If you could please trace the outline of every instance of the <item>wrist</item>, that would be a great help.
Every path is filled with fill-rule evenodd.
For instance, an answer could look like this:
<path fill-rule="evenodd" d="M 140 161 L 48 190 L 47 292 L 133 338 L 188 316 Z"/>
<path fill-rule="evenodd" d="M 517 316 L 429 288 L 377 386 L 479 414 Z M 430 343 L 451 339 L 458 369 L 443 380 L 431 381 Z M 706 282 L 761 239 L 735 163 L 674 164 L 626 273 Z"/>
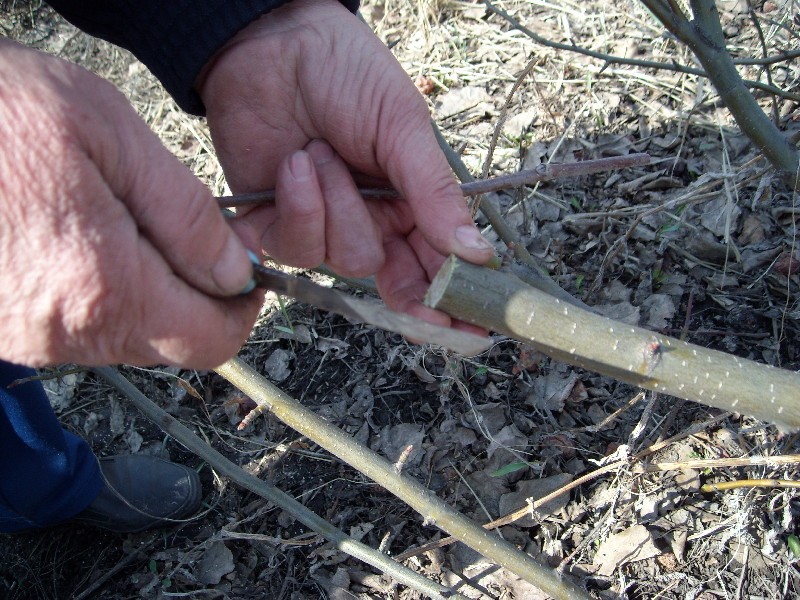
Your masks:
<path fill-rule="evenodd" d="M 258 68 L 274 69 L 292 55 L 286 47 L 286 38 L 281 39 L 281 35 L 295 32 L 307 25 L 317 24 L 331 17 L 340 17 L 350 9 L 353 13 L 358 7 L 358 0 L 285 0 L 281 5 L 259 16 L 241 29 L 215 52 L 198 73 L 194 81 L 193 89 L 206 104 L 207 83 L 211 74 L 218 70 L 229 70 L 243 67 L 239 61 L 226 61 L 227 56 L 233 54 L 243 46 L 251 42 L 258 42 L 261 46 L 258 53 L 260 59 L 266 54 L 274 60 L 266 62 L 259 61 Z M 263 46 L 271 42 L 275 44 L 275 52 L 265 52 Z M 243 61 L 247 64 L 249 56 L 245 56 Z M 229 73 L 235 77 L 237 73 Z"/>

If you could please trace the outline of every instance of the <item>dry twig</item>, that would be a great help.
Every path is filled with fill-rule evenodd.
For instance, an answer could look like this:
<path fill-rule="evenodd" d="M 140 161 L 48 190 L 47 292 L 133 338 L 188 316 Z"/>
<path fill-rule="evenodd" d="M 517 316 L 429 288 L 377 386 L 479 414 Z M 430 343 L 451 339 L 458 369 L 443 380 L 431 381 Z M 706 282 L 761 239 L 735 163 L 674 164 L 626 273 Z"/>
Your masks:
<path fill-rule="evenodd" d="M 780 487 L 791 488 L 800 488 L 800 481 L 773 479 L 747 479 L 733 481 L 713 483 L 708 483 L 701 486 L 700 491 L 707 493 L 715 491 L 720 492 L 736 489 L 754 487 L 765 487 L 776 488 Z"/>
<path fill-rule="evenodd" d="M 588 599 L 587 595 L 574 584 L 533 560 L 510 544 L 494 536 L 451 508 L 418 482 L 397 472 L 388 461 L 355 441 L 340 430 L 322 419 L 280 390 L 237 357 L 214 370 L 259 404 L 265 405 L 275 417 L 307 437 L 400 498 L 424 517 L 426 522 L 433 524 L 453 535 L 476 551 L 554 597 L 568 599 Z"/>
<path fill-rule="evenodd" d="M 466 599 L 446 588 L 401 565 L 387 556 L 352 538 L 336 528 L 294 499 L 268 483 L 248 473 L 227 459 L 176 419 L 152 402 L 113 367 L 95 367 L 94 371 L 122 394 L 146 416 L 166 433 L 209 464 L 215 471 L 244 488 L 263 497 L 292 515 L 305 525 L 336 545 L 338 549 L 388 574 L 399 582 L 436 599 L 453 598 Z"/>
<path fill-rule="evenodd" d="M 475 196 L 501 190 L 530 185 L 562 178 L 573 177 L 650 164 L 650 155 L 642 153 L 602 158 L 562 164 L 541 164 L 534 169 L 524 170 L 510 174 L 485 179 L 464 181 L 461 185 L 463 196 Z M 274 203 L 276 198 L 275 189 L 261 192 L 253 192 L 217 197 L 218 206 L 230 208 Z M 389 188 L 359 188 L 359 192 L 366 200 L 388 200 L 401 198 L 399 191 Z"/>
<path fill-rule="evenodd" d="M 617 64 L 689 74 L 712 79 L 706 70 L 690 67 L 673 62 L 670 63 L 616 56 L 596 51 L 573 44 L 560 43 L 542 37 L 523 25 L 510 14 L 496 6 L 488 0 L 483 0 L 488 10 L 506 20 L 510 25 L 541 45 L 563 51 L 567 51 L 585 55 L 602 61 L 606 64 Z M 757 59 L 738 59 L 731 61 L 736 65 L 768 65 L 792 60 L 800 55 L 800 50 L 784 51 L 776 55 Z M 757 89 L 773 95 L 800 102 L 800 95 L 779 88 L 759 81 L 743 80 L 744 85 L 750 88 Z"/>

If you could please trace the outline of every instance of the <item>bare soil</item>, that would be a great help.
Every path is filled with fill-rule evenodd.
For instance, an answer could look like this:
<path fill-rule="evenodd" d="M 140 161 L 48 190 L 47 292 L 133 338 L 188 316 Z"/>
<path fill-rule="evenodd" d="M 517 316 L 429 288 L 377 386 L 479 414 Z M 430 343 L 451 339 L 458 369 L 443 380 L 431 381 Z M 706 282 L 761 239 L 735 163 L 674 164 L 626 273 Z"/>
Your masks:
<path fill-rule="evenodd" d="M 704 494 L 700 484 L 745 479 L 799 480 L 797 463 L 736 467 L 726 459 L 800 454 L 798 439 L 752 418 L 641 391 L 604 376 L 559 363 L 518 342 L 500 338 L 488 353 L 467 359 L 296 303 L 281 304 L 272 296 L 241 356 L 294 397 L 392 461 L 413 444 L 405 470 L 475 521 L 488 522 L 607 464 L 619 460 L 619 466 L 583 483 L 537 512 L 499 530 L 504 538 L 585 585 L 593 597 L 642 599 L 797 598 L 800 590 L 797 567 L 800 503 L 790 487 L 751 487 Z M 738 130 L 707 81 L 689 74 L 621 65 L 539 45 L 478 3 L 437 0 L 365 2 L 362 14 L 416 80 L 445 136 L 478 177 L 540 165 L 644 151 L 655 157 L 652 165 L 491 195 L 531 251 L 567 291 L 622 320 L 781 368 L 800 370 L 800 327 L 796 195 L 789 194 Z M 418 594 L 393 584 L 306 530 L 290 515 L 221 479 L 91 376 L 81 372 L 47 381 L 55 408 L 65 426 L 85 437 L 98 454 L 149 452 L 196 466 L 205 484 L 204 509 L 195 519 L 170 529 L 124 537 L 68 524 L 50 531 L 0 537 L 0 595 L 9 598 L 417 598 Z M 123 369 L 141 390 L 243 468 L 264 477 L 345 531 L 394 556 L 444 535 L 398 499 L 267 414 L 240 433 L 236 427 L 252 404 L 214 374 L 162 369 Z M 6 35 L 85 66 L 117 84 L 166 145 L 219 194 L 225 183 L 204 122 L 181 113 L 144 67 L 125 52 L 81 34 L 39 4 L 8 3 L 0 24 Z M 608 54 L 696 66 L 691 56 L 635 2 L 509 0 L 499 5 L 540 36 Z M 719 2 L 730 48 L 737 57 L 759 57 L 770 54 L 799 48 L 798 2 L 743 2 Z M 457 543 L 406 559 L 406 564 L 475 598 L 539 598 L 541 594 Z M 741 67 L 745 76 L 800 94 L 800 67 L 796 60 L 774 65 Z M 785 131 L 800 129 L 798 102 L 758 93 L 759 101 Z M 259 540 L 231 538 L 236 533 L 260 534 Z M 714 468 L 689 461 L 721 459 Z"/>

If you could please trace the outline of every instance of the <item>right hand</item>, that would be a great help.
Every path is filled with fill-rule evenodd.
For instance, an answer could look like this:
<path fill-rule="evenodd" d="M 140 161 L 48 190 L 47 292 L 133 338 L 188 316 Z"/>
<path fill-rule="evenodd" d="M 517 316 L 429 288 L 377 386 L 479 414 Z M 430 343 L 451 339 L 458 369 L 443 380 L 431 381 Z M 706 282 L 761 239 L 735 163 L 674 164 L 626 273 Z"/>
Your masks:
<path fill-rule="evenodd" d="M 225 223 L 208 189 L 160 143 L 117 90 L 99 78 L 79 67 L 0 39 L 0 301 L 0 358 L 33 366 L 67 362 L 96 365 L 122 362 L 133 364 L 165 363 L 192 368 L 212 368 L 232 356 L 249 334 L 262 302 L 261 293 L 238 296 L 253 271 L 240 236 L 253 248 L 259 248 L 256 234 L 244 223 Z"/>
<path fill-rule="evenodd" d="M 431 281 L 449 253 L 481 265 L 490 259 L 494 251 L 477 231 L 459 188 L 431 130 L 428 107 L 402 67 L 369 28 L 335 0 L 293 0 L 243 28 L 209 63 L 195 84 L 205 104 L 212 138 L 232 191 L 241 192 L 277 188 L 276 205 L 259 207 L 243 217 L 259 231 L 263 248 L 277 261 L 308 269 L 323 263 L 341 275 L 358 278 L 375 274 L 379 292 L 389 307 L 444 326 L 451 324 L 450 316 L 425 306 L 422 301 Z M 365 201 L 357 191 L 356 183 L 392 185 L 404 196 L 398 200 Z"/>

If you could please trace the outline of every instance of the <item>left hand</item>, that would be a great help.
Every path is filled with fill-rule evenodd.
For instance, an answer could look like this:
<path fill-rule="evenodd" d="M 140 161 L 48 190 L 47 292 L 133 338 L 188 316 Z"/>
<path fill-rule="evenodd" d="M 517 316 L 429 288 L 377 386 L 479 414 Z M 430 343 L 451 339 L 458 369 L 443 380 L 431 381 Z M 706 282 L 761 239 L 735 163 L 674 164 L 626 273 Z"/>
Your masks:
<path fill-rule="evenodd" d="M 450 318 L 421 304 L 430 281 L 450 252 L 474 263 L 486 263 L 494 251 L 475 228 L 461 193 L 433 135 L 426 104 L 395 58 L 364 24 L 334 0 L 295 0 L 252 23 L 218 52 L 197 81 L 217 151 L 232 190 L 240 192 L 277 188 L 276 206 L 255 208 L 242 218 L 260 233 L 262 246 L 275 260 L 299 267 L 312 268 L 324 263 L 341 275 L 355 277 L 374 275 L 386 305 L 441 325 L 450 325 Z M 371 185 L 389 183 L 403 194 L 403 200 L 365 202 L 357 191 L 356 182 Z"/>

